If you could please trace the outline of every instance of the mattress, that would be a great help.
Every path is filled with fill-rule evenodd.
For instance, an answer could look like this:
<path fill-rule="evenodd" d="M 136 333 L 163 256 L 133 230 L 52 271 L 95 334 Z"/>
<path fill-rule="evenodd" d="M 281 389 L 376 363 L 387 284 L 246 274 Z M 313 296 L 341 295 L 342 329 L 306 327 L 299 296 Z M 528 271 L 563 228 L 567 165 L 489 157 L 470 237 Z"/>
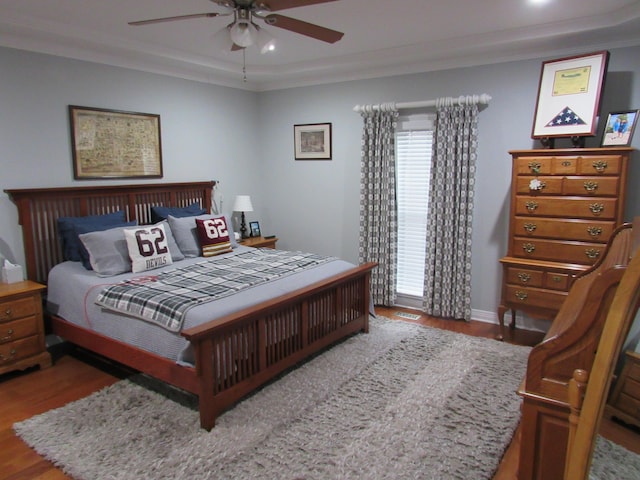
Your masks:
<path fill-rule="evenodd" d="M 50 271 L 48 279 L 47 308 L 48 312 L 76 325 L 162 356 L 184 365 L 194 365 L 193 353 L 186 339 L 178 333 L 171 332 L 157 325 L 133 317 L 120 314 L 102 308 L 95 304 L 95 299 L 103 288 L 141 274 L 126 273 L 106 278 L 98 277 L 91 271 L 85 269 L 80 262 L 67 261 L 57 265 Z M 343 260 L 335 259 L 306 270 L 282 277 L 267 283 L 248 288 L 233 295 L 196 306 L 188 310 L 183 325 L 183 329 L 191 328 L 290 292 L 351 269 L 354 265 Z M 204 261 L 202 257 L 184 259 L 169 266 L 152 271 L 156 273 Z M 233 255 L 252 248 L 240 245 L 231 252 L 207 260 L 214 261 L 218 258 Z"/>

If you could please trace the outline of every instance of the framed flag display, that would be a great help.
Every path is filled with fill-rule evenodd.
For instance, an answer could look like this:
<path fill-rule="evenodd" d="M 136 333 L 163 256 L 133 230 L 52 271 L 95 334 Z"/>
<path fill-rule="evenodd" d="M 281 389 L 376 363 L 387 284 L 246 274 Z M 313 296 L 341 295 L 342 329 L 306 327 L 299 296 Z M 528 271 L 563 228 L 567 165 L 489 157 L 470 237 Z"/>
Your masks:
<path fill-rule="evenodd" d="M 594 136 L 597 128 L 597 116 L 608 63 L 609 51 L 602 51 L 593 53 L 543 62 L 541 70 L 537 100 L 531 138 L 577 137 L 582 136 Z"/>

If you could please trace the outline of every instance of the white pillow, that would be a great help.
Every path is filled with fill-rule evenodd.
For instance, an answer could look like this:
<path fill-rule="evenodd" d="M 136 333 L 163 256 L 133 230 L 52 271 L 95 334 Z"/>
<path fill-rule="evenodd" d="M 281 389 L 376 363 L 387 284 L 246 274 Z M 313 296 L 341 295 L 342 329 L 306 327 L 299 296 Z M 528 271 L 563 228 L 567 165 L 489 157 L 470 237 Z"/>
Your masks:
<path fill-rule="evenodd" d="M 132 264 L 132 272 L 137 273 L 166 266 L 173 263 L 170 251 L 166 232 L 163 223 L 150 226 L 124 230 L 128 251 Z"/>

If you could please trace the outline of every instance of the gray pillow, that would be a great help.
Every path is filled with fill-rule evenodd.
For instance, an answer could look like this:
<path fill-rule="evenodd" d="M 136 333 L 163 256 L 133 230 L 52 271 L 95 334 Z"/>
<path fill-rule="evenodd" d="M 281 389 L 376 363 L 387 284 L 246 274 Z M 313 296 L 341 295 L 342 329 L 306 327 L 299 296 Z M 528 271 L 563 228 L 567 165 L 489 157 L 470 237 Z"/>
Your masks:
<path fill-rule="evenodd" d="M 91 266 L 97 275 L 101 277 L 113 276 L 131 271 L 132 266 L 124 233 L 124 229 L 136 229 L 129 227 L 120 227 L 102 231 L 91 232 L 79 235 L 81 241 L 89 253 Z M 179 261 L 185 258 L 179 248 L 173 236 L 170 228 L 167 228 L 167 221 L 162 221 L 165 225 L 165 232 L 173 261 Z"/>
<path fill-rule="evenodd" d="M 219 217 L 221 215 L 215 215 L 208 214 L 188 217 L 175 217 L 169 215 L 168 220 L 172 233 L 179 248 L 185 257 L 197 257 L 202 255 L 202 252 L 196 226 L 196 219 L 202 220 Z M 231 245 L 234 249 L 238 244 L 232 231 L 229 232 Z M 225 214 L 224 216 L 228 226 L 232 225 L 230 217 Z"/>
<path fill-rule="evenodd" d="M 104 277 L 111 276 L 131 271 L 131 262 L 129 258 L 127 245 L 124 234 L 124 229 L 132 227 L 117 227 L 117 228 L 80 234 L 79 238 L 89 253 L 90 263 L 97 276 Z"/>

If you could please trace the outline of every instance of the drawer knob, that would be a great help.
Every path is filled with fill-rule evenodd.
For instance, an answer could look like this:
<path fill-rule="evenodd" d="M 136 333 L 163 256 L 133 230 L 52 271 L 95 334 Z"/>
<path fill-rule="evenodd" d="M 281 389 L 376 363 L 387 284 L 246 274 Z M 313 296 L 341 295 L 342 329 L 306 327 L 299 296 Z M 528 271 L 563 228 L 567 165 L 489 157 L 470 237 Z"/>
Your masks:
<path fill-rule="evenodd" d="M 523 272 L 521 272 L 517 274 L 519 279 L 522 283 L 528 283 L 531 279 L 531 275 L 527 273 Z"/>
<path fill-rule="evenodd" d="M 602 227 L 590 226 L 586 228 L 588 233 L 591 237 L 595 238 L 599 237 L 602 233 Z"/>
<path fill-rule="evenodd" d="M 600 254 L 600 251 L 597 249 L 595 248 L 585 249 L 585 254 L 588 258 L 593 260 L 594 259 L 598 258 Z"/>
<path fill-rule="evenodd" d="M 9 352 L 9 356 L 6 356 L 2 354 L 0 354 L 0 363 L 5 363 L 11 361 L 15 356 L 17 352 L 17 350 L 15 349 L 13 349 Z"/>
<path fill-rule="evenodd" d="M 555 275 L 551 277 L 553 282 L 558 283 L 560 283 L 562 280 L 563 279 L 559 276 Z"/>
<path fill-rule="evenodd" d="M 601 203 L 590 204 L 589 207 L 590 211 L 595 215 L 599 215 L 604 211 L 605 207 L 605 205 Z"/>
<path fill-rule="evenodd" d="M 567 160 L 566 160 L 561 163 L 563 167 L 570 167 L 572 164 L 572 162 Z"/>
<path fill-rule="evenodd" d="M 538 203 L 533 201 L 527 201 L 525 204 L 527 211 L 531 213 L 535 211 L 538 207 Z"/>
<path fill-rule="evenodd" d="M 522 291 L 516 291 L 514 294 L 517 299 L 521 301 L 525 301 L 528 297 L 528 295 L 526 292 Z"/>
<path fill-rule="evenodd" d="M 13 333 L 14 335 L 14 330 L 10 328 L 10 329 L 7 330 L 7 335 L 3 336 L 5 337 L 0 338 L 0 342 L 4 343 L 12 339 Z"/>
<path fill-rule="evenodd" d="M 598 183 L 594 181 L 586 181 L 585 183 L 584 181 L 584 186 L 585 190 L 589 193 L 593 193 L 597 191 L 598 187 Z"/>
<path fill-rule="evenodd" d="M 522 247 L 524 251 L 528 254 L 530 254 L 534 252 L 536 248 L 534 244 L 530 243 L 524 243 Z"/>
<path fill-rule="evenodd" d="M 540 173 L 541 165 L 539 162 L 530 162 L 528 165 L 528 166 L 532 173 L 536 174 L 536 175 Z"/>
<path fill-rule="evenodd" d="M 9 318 L 11 316 L 12 312 L 11 308 L 7 308 L 4 313 L 5 317 Z"/>
<path fill-rule="evenodd" d="M 532 223 L 525 223 L 523 226 L 524 230 L 529 233 L 533 233 L 536 229 L 537 228 L 536 224 Z"/>
<path fill-rule="evenodd" d="M 592 164 L 593 168 L 599 173 L 603 173 L 606 169 L 608 165 L 606 161 L 602 160 L 597 160 L 599 161 L 594 161 Z"/>

